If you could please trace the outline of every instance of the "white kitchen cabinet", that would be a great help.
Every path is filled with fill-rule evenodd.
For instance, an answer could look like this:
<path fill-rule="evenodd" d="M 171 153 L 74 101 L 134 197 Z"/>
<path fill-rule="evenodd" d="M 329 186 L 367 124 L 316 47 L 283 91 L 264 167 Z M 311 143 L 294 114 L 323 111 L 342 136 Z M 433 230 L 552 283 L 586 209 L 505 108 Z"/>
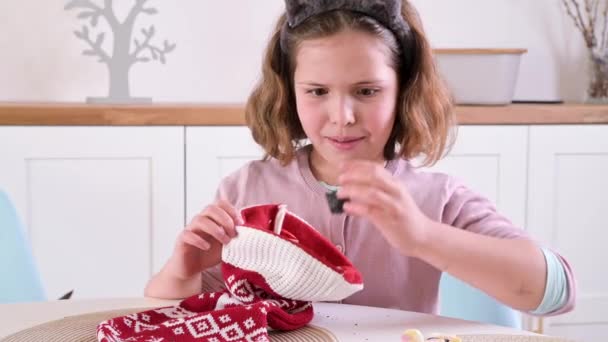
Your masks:
<path fill-rule="evenodd" d="M 262 158 L 264 153 L 262 149 L 255 143 L 248 128 L 243 126 L 237 127 L 186 127 L 186 195 L 187 221 L 213 201 L 216 190 L 222 178 L 236 170 L 249 161 Z"/>
<path fill-rule="evenodd" d="M 590 125 L 588 126 L 531 126 L 530 131 L 530 141 L 527 226 L 529 231 L 547 245 L 556 249 L 570 261 L 578 281 L 578 297 L 577 306 L 574 312 L 545 320 L 545 333 L 569 337 L 582 341 L 605 340 L 608 335 L 608 273 L 606 272 L 608 260 L 608 227 L 606 216 L 608 205 L 606 198 L 608 191 L 608 125 Z"/>
<path fill-rule="evenodd" d="M 184 127 L 24 127 L 0 127 L 0 185 L 12 199 L 27 230 L 48 297 L 53 299 L 74 288 L 74 298 L 142 296 L 145 284 L 153 272 L 159 269 L 170 253 L 177 233 L 184 223 Z"/>

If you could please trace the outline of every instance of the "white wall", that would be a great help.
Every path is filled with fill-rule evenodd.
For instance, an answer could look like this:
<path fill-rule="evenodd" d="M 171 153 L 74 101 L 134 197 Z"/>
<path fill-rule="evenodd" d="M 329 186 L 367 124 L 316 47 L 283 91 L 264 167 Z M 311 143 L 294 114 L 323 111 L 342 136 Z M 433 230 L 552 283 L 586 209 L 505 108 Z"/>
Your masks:
<path fill-rule="evenodd" d="M 522 100 L 550 100 L 558 98 L 573 101 L 583 101 L 586 85 L 586 50 L 581 34 L 574 27 L 574 23 L 563 11 L 560 0 L 414 0 L 422 17 L 432 44 L 436 47 L 499 47 L 528 48 L 528 53 L 523 56 L 515 97 Z"/>
<path fill-rule="evenodd" d="M 283 0 L 240 0 L 210 1 L 190 0 L 168 1 L 150 0 L 150 4 L 159 9 L 159 15 L 140 17 L 136 31 L 152 23 L 157 27 L 158 39 L 167 39 L 177 43 L 177 49 L 168 56 L 168 65 L 138 64 L 132 68 L 132 96 L 152 96 L 156 102 L 243 102 L 258 74 L 262 49 L 277 16 L 283 6 Z M 562 14 L 559 0 L 415 0 L 424 20 L 433 47 L 506 47 L 527 48 L 529 52 L 523 59 L 515 99 L 551 100 L 562 97 L 567 100 L 582 100 L 585 88 L 585 49 L 579 33 L 575 31 L 569 18 Z M 65 12 L 63 7 L 67 1 L 55 0 L 2 0 L 0 4 L 0 101 L 82 101 L 88 96 L 105 96 L 107 92 L 107 72 L 105 66 L 96 62 L 94 58 L 80 55 L 85 43 L 76 39 L 72 32 L 83 24 L 76 19 L 76 11 Z M 131 0 L 114 1 L 123 7 L 116 9 L 119 15 L 125 12 Z M 102 0 L 91 0 L 101 4 Z"/>

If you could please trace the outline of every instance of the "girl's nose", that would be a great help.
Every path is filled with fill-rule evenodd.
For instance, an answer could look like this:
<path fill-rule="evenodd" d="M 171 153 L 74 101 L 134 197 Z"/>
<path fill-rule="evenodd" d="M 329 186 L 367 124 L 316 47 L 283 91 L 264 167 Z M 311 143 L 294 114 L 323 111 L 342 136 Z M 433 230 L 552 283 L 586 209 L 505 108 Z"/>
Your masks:
<path fill-rule="evenodd" d="M 354 110 L 353 105 L 347 97 L 342 96 L 336 97 L 329 109 L 330 122 L 339 126 L 344 126 L 351 125 L 355 123 L 355 114 Z"/>

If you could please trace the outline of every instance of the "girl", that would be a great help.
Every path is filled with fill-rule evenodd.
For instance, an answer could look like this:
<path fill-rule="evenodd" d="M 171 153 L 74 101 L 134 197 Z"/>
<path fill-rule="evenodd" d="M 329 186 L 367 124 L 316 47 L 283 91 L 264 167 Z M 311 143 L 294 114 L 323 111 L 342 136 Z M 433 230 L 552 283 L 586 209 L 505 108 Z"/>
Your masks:
<path fill-rule="evenodd" d="M 513 308 L 539 315 L 562 313 L 573 309 L 575 293 L 574 277 L 566 261 L 554 252 L 542 248 L 495 210 L 494 204 L 445 174 L 420 172 L 410 161 L 419 156 L 425 156 L 425 165 L 433 165 L 449 147 L 454 120 L 450 98 L 435 69 L 432 52 L 415 9 L 407 0 L 379 1 L 308 1 L 286 0 L 286 14 L 281 16 L 266 51 L 261 80 L 249 98 L 246 109 L 247 122 L 255 140 L 267 153 L 265 160 L 251 162 L 223 180 L 217 192 L 217 201 L 203 210 L 179 236 L 173 254 L 161 271 L 150 280 L 145 292 L 148 297 L 183 298 L 205 291 L 216 291 L 223 285 L 218 270 L 221 247 L 236 235 L 235 226 L 242 222 L 237 208 L 266 203 L 283 203 L 335 244 L 364 275 L 365 289 L 346 299 L 344 303 L 394 308 L 437 314 L 438 286 L 442 272 L 448 272 Z M 326 190 L 338 188 L 338 198 L 347 199 L 343 214 L 332 215 L 325 199 Z"/>

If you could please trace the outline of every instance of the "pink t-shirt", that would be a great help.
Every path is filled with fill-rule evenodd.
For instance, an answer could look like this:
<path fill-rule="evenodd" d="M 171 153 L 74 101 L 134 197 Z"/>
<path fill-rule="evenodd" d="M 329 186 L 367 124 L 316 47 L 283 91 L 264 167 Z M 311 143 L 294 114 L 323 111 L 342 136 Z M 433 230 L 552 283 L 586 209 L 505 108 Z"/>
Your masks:
<path fill-rule="evenodd" d="M 296 160 L 283 167 L 276 159 L 250 162 L 222 180 L 216 196 L 230 202 L 238 209 L 259 204 L 283 203 L 291 211 L 309 223 L 338 247 L 351 261 L 363 275 L 364 289 L 341 302 L 345 303 L 438 314 L 438 293 L 441 271 L 420 259 L 404 256 L 389 244 L 371 223 L 365 219 L 344 214 L 337 215 L 330 212 L 325 196 L 326 188 L 313 176 L 309 163 L 310 145 L 298 150 Z M 406 185 L 409 192 L 421 210 L 431 219 L 476 233 L 505 239 L 528 238 L 523 230 L 515 226 L 506 218 L 498 213 L 490 201 L 469 189 L 455 179 L 442 173 L 422 172 L 403 159 L 389 160 L 385 168 Z M 214 291 L 223 286 L 217 267 L 203 273 L 203 291 Z M 569 265 L 562 257 L 558 256 L 565 269 L 569 284 L 568 303 L 554 314 L 568 311 L 573 307 L 575 294 L 573 276 Z"/>

